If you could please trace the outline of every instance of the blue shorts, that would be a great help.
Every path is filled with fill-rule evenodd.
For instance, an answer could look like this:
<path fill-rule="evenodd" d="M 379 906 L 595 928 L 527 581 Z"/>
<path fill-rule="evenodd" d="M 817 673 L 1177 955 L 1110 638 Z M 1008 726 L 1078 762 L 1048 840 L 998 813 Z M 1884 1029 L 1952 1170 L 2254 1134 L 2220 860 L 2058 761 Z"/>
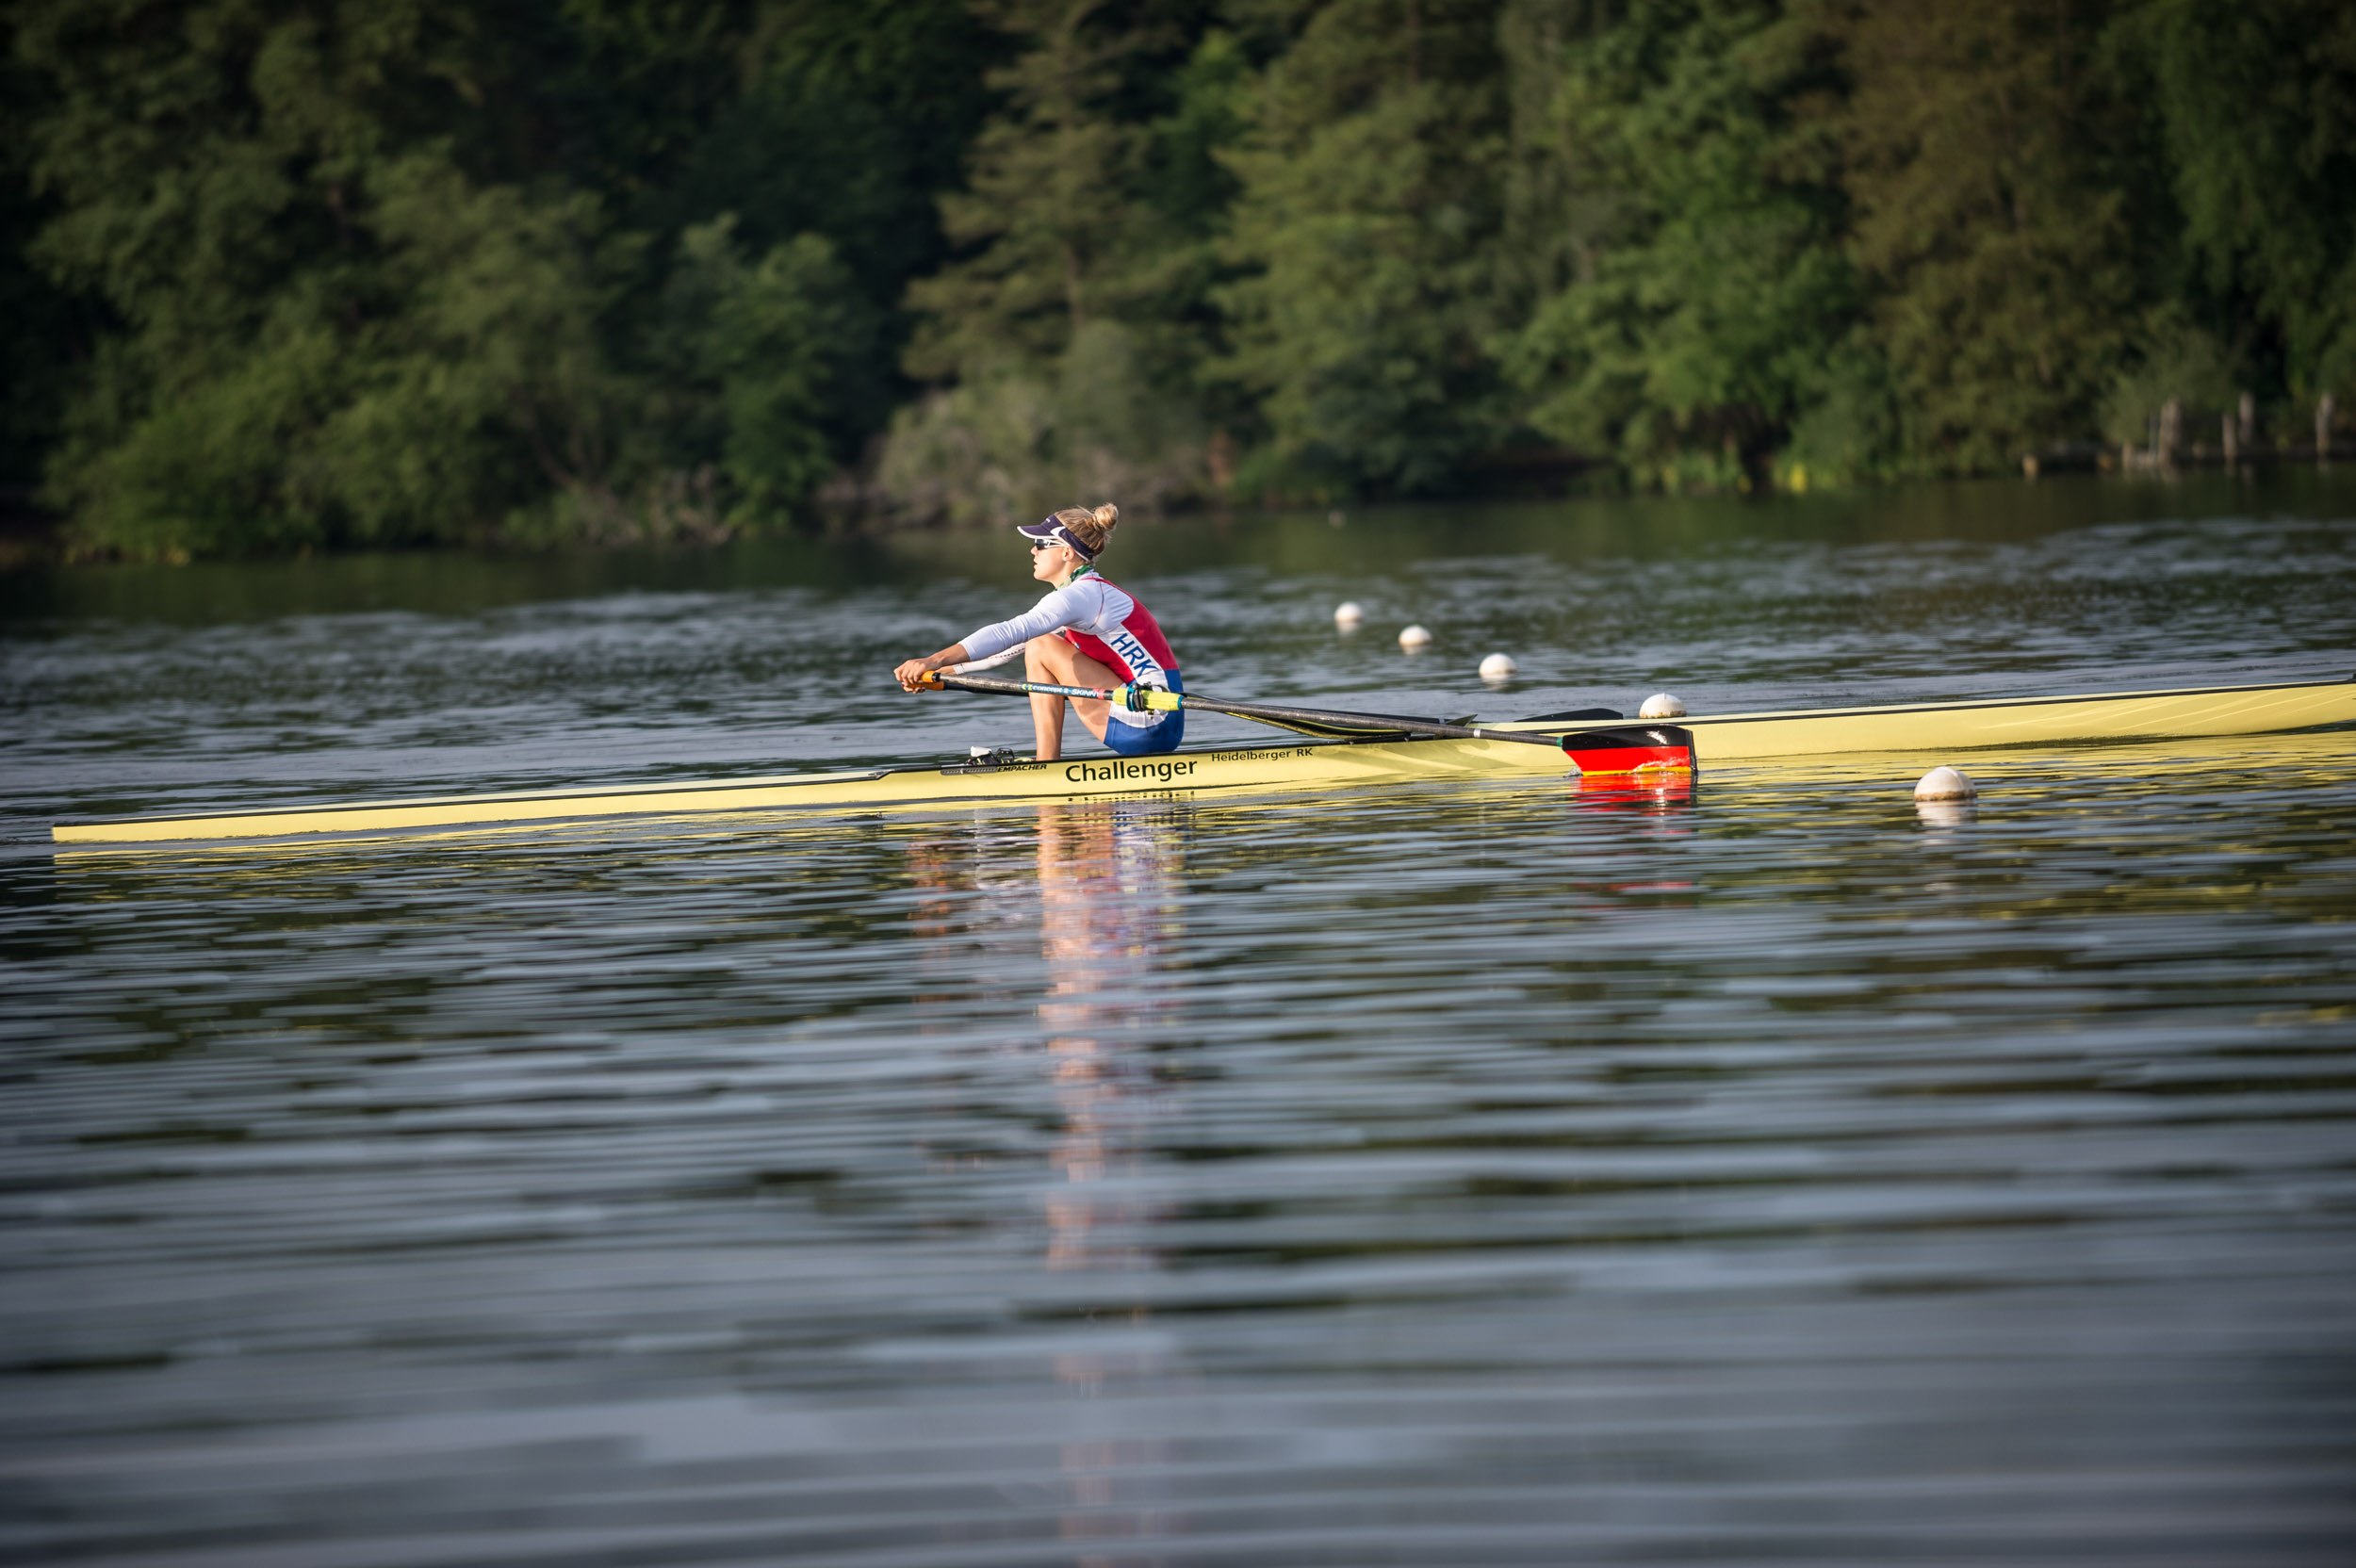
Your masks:
<path fill-rule="evenodd" d="M 1153 724 L 1143 726 L 1131 725 L 1108 714 L 1104 743 L 1115 753 L 1124 756 L 1146 756 L 1167 753 L 1176 749 L 1183 740 L 1185 712 L 1181 710 L 1163 713 Z M 1172 692 L 1183 693 L 1183 684 L 1177 671 L 1167 672 L 1170 688 Z"/>

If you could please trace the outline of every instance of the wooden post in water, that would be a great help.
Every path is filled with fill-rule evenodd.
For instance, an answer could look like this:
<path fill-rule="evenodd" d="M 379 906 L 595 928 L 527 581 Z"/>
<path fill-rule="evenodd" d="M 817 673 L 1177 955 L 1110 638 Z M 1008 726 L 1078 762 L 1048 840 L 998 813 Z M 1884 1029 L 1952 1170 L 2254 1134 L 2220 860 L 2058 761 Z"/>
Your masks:
<path fill-rule="evenodd" d="M 2252 446 L 2254 439 L 2254 396 L 2247 391 L 2242 391 L 2238 399 L 2238 433 L 2240 445 L 2246 448 Z"/>
<path fill-rule="evenodd" d="M 2328 466 L 2331 454 L 2331 433 L 2335 409 L 2335 400 L 2331 391 L 2325 391 L 2319 399 L 2315 415 L 2315 447 L 2318 465 Z"/>
<path fill-rule="evenodd" d="M 2160 416 L 2159 432 L 2155 447 L 2155 460 L 2163 467 L 2172 467 L 2181 434 L 2182 399 L 2171 397 L 2165 402 Z"/>
<path fill-rule="evenodd" d="M 2236 465 L 2238 455 L 2236 423 L 2233 415 L 2229 412 L 2220 417 L 2222 452 L 2225 464 L 2230 468 Z"/>

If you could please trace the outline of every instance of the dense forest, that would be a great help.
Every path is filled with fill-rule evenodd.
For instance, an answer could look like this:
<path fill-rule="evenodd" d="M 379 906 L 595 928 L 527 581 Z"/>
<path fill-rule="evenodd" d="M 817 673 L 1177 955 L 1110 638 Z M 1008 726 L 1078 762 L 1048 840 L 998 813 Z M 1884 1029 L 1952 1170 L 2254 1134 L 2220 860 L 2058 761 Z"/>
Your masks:
<path fill-rule="evenodd" d="M 0 480 L 58 516 L 74 552 L 147 558 L 391 544 L 705 538 L 839 517 L 990 519 L 1108 497 L 1132 506 L 1590 484 L 1760 489 L 1992 470 L 2037 454 L 2147 441 L 2164 407 L 2191 433 L 2313 442 L 2319 399 L 2356 391 L 2356 7 L 2333 0 L 9 0 L 0 296 L 8 367 Z"/>

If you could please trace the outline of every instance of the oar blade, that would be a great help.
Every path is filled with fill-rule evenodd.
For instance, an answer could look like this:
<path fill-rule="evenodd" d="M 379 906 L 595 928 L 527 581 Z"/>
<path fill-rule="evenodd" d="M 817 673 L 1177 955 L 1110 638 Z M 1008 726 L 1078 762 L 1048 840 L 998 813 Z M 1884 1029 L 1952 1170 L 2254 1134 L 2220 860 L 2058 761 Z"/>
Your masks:
<path fill-rule="evenodd" d="M 1571 732 L 1561 737 L 1561 746 L 1584 776 L 1627 776 L 1639 779 L 1675 775 L 1697 776 L 1698 765 L 1692 731 L 1677 726 L 1647 726 Z"/>

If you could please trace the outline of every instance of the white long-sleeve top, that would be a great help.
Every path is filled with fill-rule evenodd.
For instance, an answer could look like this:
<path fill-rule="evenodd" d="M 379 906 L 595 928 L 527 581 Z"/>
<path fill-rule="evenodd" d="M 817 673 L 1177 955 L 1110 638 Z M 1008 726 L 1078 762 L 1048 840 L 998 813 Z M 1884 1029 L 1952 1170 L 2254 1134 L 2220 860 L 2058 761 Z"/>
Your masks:
<path fill-rule="evenodd" d="M 970 662 L 981 662 L 1043 635 L 1060 633 L 1079 649 L 1115 671 L 1125 671 L 1130 682 L 1169 690 L 1179 663 L 1151 612 L 1130 595 L 1090 570 L 1045 595 L 1025 613 L 982 628 L 961 640 Z M 1114 716 L 1127 723 L 1152 723 L 1160 715 L 1133 715 L 1116 706 Z"/>

